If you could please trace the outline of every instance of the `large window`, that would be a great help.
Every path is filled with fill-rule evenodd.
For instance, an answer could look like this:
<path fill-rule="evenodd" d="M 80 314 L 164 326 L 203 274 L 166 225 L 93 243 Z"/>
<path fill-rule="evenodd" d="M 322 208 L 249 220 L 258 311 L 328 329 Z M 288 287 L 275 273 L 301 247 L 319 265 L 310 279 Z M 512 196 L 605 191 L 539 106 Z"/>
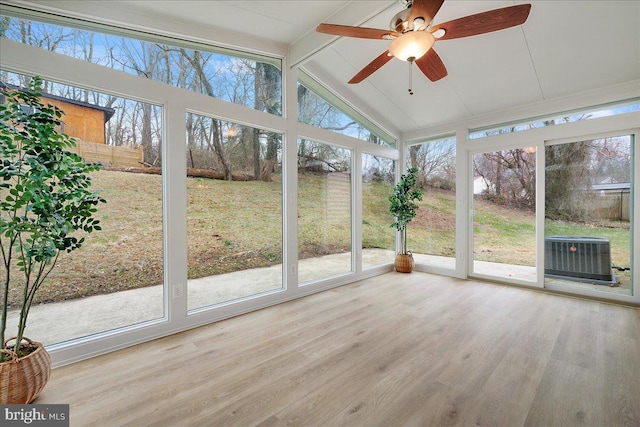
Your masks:
<path fill-rule="evenodd" d="M 456 240 L 456 141 L 454 137 L 431 139 L 408 147 L 408 166 L 418 168 L 418 175 L 417 185 L 424 190 L 423 200 L 419 204 L 416 218 L 409 224 L 410 230 L 408 234 L 408 248 L 412 251 L 416 261 L 423 264 L 451 269 L 455 268 Z"/>
<path fill-rule="evenodd" d="M 367 118 L 352 108 L 342 100 L 333 94 L 305 73 L 300 71 L 298 85 L 298 121 L 311 125 L 356 138 L 379 145 L 395 147 L 395 140 L 386 132 Z"/>
<path fill-rule="evenodd" d="M 298 144 L 298 249 L 299 262 L 298 271 L 299 282 L 310 282 L 352 271 L 351 242 L 352 231 L 351 172 L 351 151 L 341 148 L 305 139 L 299 139 Z"/>
<path fill-rule="evenodd" d="M 509 123 L 483 128 L 470 130 L 469 135 L 470 140 L 508 133 L 519 132 L 534 129 L 592 119 L 640 111 L 640 102 L 637 98 L 624 102 L 620 102 L 556 114 Z"/>
<path fill-rule="evenodd" d="M 104 164 L 100 171 L 92 173 L 92 189 L 107 201 L 99 205 L 97 214 L 102 230 L 85 236 L 86 240 L 80 249 L 69 254 L 62 254 L 55 267 L 38 292 L 30 313 L 26 334 L 49 345 L 165 317 L 163 274 L 162 162 L 161 149 L 163 134 L 163 110 L 161 106 L 48 81 L 45 85 L 47 90 L 41 101 L 59 106 L 64 112 L 64 131 L 77 140 L 75 150 L 84 157 Z M 27 78 L 12 73 L 1 72 L 3 84 L 16 85 Z M 155 163 L 145 171 L 131 170 L 132 163 L 140 167 L 140 162 Z M 14 310 L 9 313 L 9 328 L 17 321 L 18 311 Z M 18 296 L 10 293 L 10 305 L 15 305 Z"/>
<path fill-rule="evenodd" d="M 19 17 L 0 16 L 4 30 L 1 36 L 26 44 L 132 74 L 277 115 L 281 115 L 282 93 L 281 60 L 258 56 L 214 47 L 155 36 L 151 38 L 147 35 L 137 33 L 131 37 L 118 36 L 113 29 L 105 26 L 100 27 L 105 32 L 100 32 L 41 22 Z"/>
<path fill-rule="evenodd" d="M 188 278 L 188 308 L 194 309 L 239 299 L 283 288 L 282 271 L 282 222 L 281 135 L 208 117 L 189 113 L 186 118 L 187 128 L 187 154 Z"/>
<path fill-rule="evenodd" d="M 395 177 L 395 161 L 382 157 L 366 154 L 362 154 L 362 264 L 364 269 L 393 261 L 395 256 L 395 228 L 391 227 L 393 219 L 389 211 L 389 197 L 393 192 Z"/>
<path fill-rule="evenodd" d="M 633 241 L 632 237 L 633 213 L 633 136 L 621 135 L 547 146 L 545 152 L 545 278 L 546 286 L 563 286 L 615 294 L 633 295 Z"/>

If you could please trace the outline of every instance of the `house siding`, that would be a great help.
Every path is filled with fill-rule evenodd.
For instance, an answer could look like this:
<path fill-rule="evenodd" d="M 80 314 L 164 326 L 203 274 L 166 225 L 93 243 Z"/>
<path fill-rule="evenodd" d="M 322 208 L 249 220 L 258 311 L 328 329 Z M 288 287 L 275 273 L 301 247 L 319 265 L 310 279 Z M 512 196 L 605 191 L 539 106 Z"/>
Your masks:
<path fill-rule="evenodd" d="M 49 103 L 58 107 L 63 110 L 65 114 L 62 118 L 64 125 L 64 132 L 69 135 L 82 141 L 101 144 L 105 144 L 105 114 L 102 110 L 97 110 L 55 99 L 47 98 L 46 96 L 42 96 L 43 103 Z"/>

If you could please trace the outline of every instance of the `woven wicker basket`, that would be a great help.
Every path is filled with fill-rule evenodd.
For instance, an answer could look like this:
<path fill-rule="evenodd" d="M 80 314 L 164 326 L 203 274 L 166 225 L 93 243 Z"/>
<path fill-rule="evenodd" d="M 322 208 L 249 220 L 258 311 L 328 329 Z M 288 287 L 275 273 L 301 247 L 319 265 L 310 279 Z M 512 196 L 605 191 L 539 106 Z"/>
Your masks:
<path fill-rule="evenodd" d="M 6 341 L 4 347 L 0 352 L 5 353 L 10 355 L 12 359 L 6 362 L 0 363 L 0 404 L 24 404 L 31 403 L 40 393 L 48 381 L 51 373 L 51 360 L 49 355 L 42 344 L 25 338 L 24 339 L 29 345 L 36 346 L 37 349 L 25 357 L 20 358 L 10 349 L 15 348 L 15 346 L 7 348 L 6 344 L 15 338 Z"/>
<path fill-rule="evenodd" d="M 407 254 L 397 254 L 394 264 L 396 272 L 406 273 L 411 273 L 414 267 L 414 260 L 411 252 Z"/>

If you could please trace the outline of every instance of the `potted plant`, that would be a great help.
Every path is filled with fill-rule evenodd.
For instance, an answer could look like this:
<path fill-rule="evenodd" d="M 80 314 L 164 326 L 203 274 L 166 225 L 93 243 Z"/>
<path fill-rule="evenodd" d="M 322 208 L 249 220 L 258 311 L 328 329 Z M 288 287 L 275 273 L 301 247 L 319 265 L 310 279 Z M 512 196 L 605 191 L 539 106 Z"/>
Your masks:
<path fill-rule="evenodd" d="M 393 194 L 389 197 L 390 205 L 390 212 L 394 218 L 394 222 L 390 225 L 400 232 L 401 252 L 397 254 L 394 264 L 396 271 L 401 272 L 408 273 L 412 271 L 414 266 L 414 260 L 411 252 L 407 252 L 407 226 L 416 215 L 416 212 L 419 206 L 414 202 L 422 200 L 423 190 L 416 187 L 417 173 L 418 169 L 412 166 L 407 172 L 401 176 L 399 181 L 394 188 Z"/>
<path fill-rule="evenodd" d="M 99 169 L 99 164 L 85 162 L 76 154 L 66 150 L 75 145 L 74 139 L 60 131 L 62 111 L 55 106 L 42 104 L 40 100 L 42 80 L 34 76 L 26 89 L 13 89 L 4 84 L 0 89 L 0 196 L 0 251 L 2 264 L 0 289 L 2 302 L 0 332 L 0 404 L 29 403 L 34 400 L 47 382 L 51 369 L 50 357 L 41 344 L 30 340 L 24 336 L 30 309 L 38 290 L 55 266 L 60 254 L 80 248 L 84 240 L 79 234 L 100 230 L 99 221 L 93 218 L 97 210 L 96 205 L 105 200 L 89 190 L 91 184 L 89 173 Z M 7 337 L 7 322 L 10 305 L 14 305 L 19 312 L 18 328 Z"/>

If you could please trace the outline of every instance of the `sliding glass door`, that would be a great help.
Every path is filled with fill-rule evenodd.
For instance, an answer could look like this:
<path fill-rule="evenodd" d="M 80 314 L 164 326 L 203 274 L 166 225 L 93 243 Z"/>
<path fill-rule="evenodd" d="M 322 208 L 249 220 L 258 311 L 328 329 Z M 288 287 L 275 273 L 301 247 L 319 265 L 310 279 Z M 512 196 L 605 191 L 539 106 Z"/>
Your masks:
<path fill-rule="evenodd" d="M 617 135 L 608 137 L 548 145 L 545 150 L 545 286 L 602 292 L 612 294 L 633 295 L 632 276 L 633 254 L 633 139 L 633 135 Z"/>
<path fill-rule="evenodd" d="M 473 181 L 472 214 L 472 257 L 471 270 L 472 274 L 490 277 L 536 283 L 536 174 L 536 153 L 534 147 L 478 153 L 472 156 Z"/>

